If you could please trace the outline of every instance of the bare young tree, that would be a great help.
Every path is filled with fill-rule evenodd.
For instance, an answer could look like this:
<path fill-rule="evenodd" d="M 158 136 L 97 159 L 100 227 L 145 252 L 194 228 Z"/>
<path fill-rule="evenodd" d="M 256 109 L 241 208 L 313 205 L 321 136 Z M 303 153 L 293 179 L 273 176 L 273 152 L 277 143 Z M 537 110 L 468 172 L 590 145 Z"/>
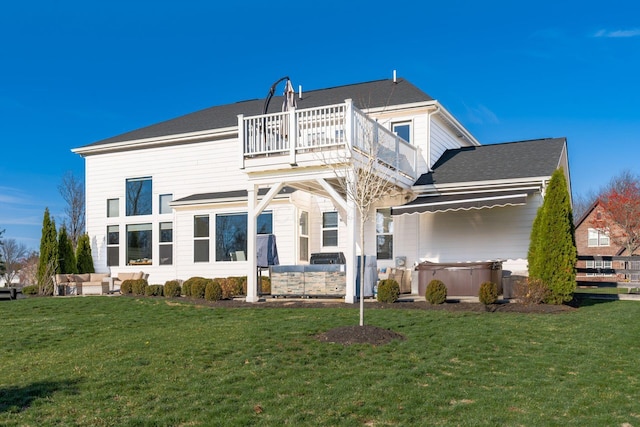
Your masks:
<path fill-rule="evenodd" d="M 27 254 L 27 249 L 25 243 L 19 243 L 14 239 L 8 239 L 3 241 L 3 243 L 0 247 L 0 258 L 5 262 L 5 269 L 4 276 L 7 286 L 10 286 L 15 277 L 18 277 L 18 274 L 22 267 L 25 258 Z"/>
<path fill-rule="evenodd" d="M 375 213 L 375 207 L 381 199 L 399 193 L 395 175 L 397 168 L 397 153 L 383 144 L 376 124 L 371 121 L 364 121 L 360 123 L 358 140 L 348 147 L 346 158 L 338 162 L 327 162 L 333 169 L 338 179 L 339 187 L 349 200 L 355 205 L 359 221 L 359 237 L 362 256 L 359 269 L 360 281 L 359 286 L 360 302 L 360 312 L 359 325 L 364 326 L 364 289 L 365 255 L 365 226 Z"/>
<path fill-rule="evenodd" d="M 72 172 L 68 171 L 63 175 L 62 180 L 58 187 L 59 192 L 67 204 L 64 211 L 66 216 L 63 223 L 67 230 L 68 235 L 72 242 L 74 249 L 77 247 L 78 240 L 85 230 L 85 199 L 84 186 L 83 182 L 76 178 Z"/>

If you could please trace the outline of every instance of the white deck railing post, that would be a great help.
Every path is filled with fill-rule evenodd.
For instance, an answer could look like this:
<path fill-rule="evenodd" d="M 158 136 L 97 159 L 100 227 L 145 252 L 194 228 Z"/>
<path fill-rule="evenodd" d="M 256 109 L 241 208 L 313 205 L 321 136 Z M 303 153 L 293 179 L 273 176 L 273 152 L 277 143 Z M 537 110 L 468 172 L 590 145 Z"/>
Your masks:
<path fill-rule="evenodd" d="M 297 142 L 297 116 L 296 111 L 297 110 L 293 109 L 288 112 L 288 130 L 287 128 L 288 136 L 289 151 L 290 158 L 289 162 L 292 166 L 297 164 L 296 158 Z"/>
<path fill-rule="evenodd" d="M 240 164 L 241 169 L 245 169 L 245 157 L 246 145 L 244 127 L 244 121 L 243 114 L 238 114 L 238 137 L 240 148 L 240 152 L 241 160 Z"/>

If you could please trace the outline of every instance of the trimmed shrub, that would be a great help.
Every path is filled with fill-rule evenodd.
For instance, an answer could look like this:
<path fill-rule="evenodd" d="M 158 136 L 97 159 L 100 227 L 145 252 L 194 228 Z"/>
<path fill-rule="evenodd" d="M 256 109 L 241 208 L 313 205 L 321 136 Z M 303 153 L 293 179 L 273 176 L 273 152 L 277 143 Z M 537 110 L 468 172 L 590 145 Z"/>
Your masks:
<path fill-rule="evenodd" d="M 218 301 L 222 299 L 223 292 L 221 286 L 219 282 L 215 280 L 211 280 L 206 284 L 205 291 L 205 299 L 208 301 Z"/>
<path fill-rule="evenodd" d="M 120 293 L 124 295 L 127 294 L 131 294 L 134 280 L 130 279 L 126 280 L 124 280 L 121 284 L 120 289 Z"/>
<path fill-rule="evenodd" d="M 397 281 L 393 279 L 386 279 L 379 282 L 377 290 L 377 301 L 385 303 L 393 303 L 398 300 L 400 292 L 400 287 Z"/>
<path fill-rule="evenodd" d="M 551 290 L 546 286 L 542 280 L 529 277 L 516 282 L 513 289 L 515 298 L 520 302 L 527 305 L 541 304 L 544 303 L 551 294 Z"/>
<path fill-rule="evenodd" d="M 229 299 L 233 297 L 235 289 L 236 281 L 231 278 L 215 278 L 214 281 L 219 284 L 222 292 L 222 299 Z"/>
<path fill-rule="evenodd" d="M 144 279 L 135 279 L 137 280 L 132 280 L 132 294 L 136 295 L 137 296 L 141 296 L 146 295 L 146 288 L 149 286 L 147 281 Z"/>
<path fill-rule="evenodd" d="M 205 293 L 206 285 L 209 279 L 202 278 L 198 278 L 192 281 L 190 293 L 192 298 L 199 299 L 204 299 Z"/>
<path fill-rule="evenodd" d="M 37 295 L 38 293 L 38 286 L 36 285 L 30 285 L 22 287 L 22 294 L 25 295 Z"/>
<path fill-rule="evenodd" d="M 164 294 L 164 286 L 162 285 L 150 285 L 145 288 L 145 295 L 148 296 L 163 296 Z"/>
<path fill-rule="evenodd" d="M 181 289 L 180 282 L 177 280 L 173 280 L 165 282 L 164 287 L 164 296 L 167 297 L 179 297 L 181 294 Z"/>
<path fill-rule="evenodd" d="M 260 294 L 271 294 L 271 282 L 270 277 L 266 276 L 261 276 L 261 281 L 259 291 Z M 242 296 L 247 294 L 247 276 L 243 276 L 238 278 L 242 280 Z"/>
<path fill-rule="evenodd" d="M 497 300 L 498 296 L 498 288 L 496 284 L 492 282 L 485 282 L 480 285 L 479 293 L 478 297 L 480 302 L 486 305 L 494 304 Z"/>
<path fill-rule="evenodd" d="M 447 293 L 447 289 L 444 283 L 437 279 L 433 279 L 428 285 L 426 289 L 425 296 L 426 301 L 432 304 L 442 304 L 446 301 Z"/>
<path fill-rule="evenodd" d="M 188 279 L 182 284 L 182 294 L 187 297 L 191 297 L 192 295 L 192 284 L 197 281 L 200 280 L 205 279 L 202 277 L 196 276 Z"/>

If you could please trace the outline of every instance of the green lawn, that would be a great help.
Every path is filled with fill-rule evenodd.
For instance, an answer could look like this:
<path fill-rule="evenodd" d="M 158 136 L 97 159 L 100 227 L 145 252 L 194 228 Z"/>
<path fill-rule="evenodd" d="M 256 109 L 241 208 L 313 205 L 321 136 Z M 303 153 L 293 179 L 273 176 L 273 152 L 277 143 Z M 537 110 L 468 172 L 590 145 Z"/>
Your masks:
<path fill-rule="evenodd" d="M 601 426 L 640 425 L 640 301 L 593 302 L 569 314 L 531 315 L 508 313 L 459 313 L 413 310 L 367 310 L 366 321 L 370 324 L 390 328 L 405 335 L 408 339 L 377 347 L 365 345 L 347 346 L 318 342 L 313 336 L 334 327 L 358 324 L 357 308 L 318 309 L 210 308 L 149 298 L 110 297 L 32 298 L 15 301 L 0 301 L 1 336 L 0 343 L 0 426 L 72 426 L 349 425 L 394 425 L 541 426 L 548 425 Z"/>

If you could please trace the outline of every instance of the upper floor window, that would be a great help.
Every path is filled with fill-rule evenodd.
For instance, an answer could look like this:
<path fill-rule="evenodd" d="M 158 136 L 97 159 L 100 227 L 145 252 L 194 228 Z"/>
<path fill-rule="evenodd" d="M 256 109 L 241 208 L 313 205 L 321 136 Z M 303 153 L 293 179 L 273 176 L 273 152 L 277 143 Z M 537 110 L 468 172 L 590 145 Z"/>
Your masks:
<path fill-rule="evenodd" d="M 376 227 L 377 249 L 377 259 L 383 259 L 388 260 L 393 259 L 393 219 L 390 208 L 385 208 L 376 210 Z"/>
<path fill-rule="evenodd" d="M 588 247 L 606 246 L 610 246 L 610 238 L 606 232 L 591 228 L 588 228 Z"/>
<path fill-rule="evenodd" d="M 107 217 L 118 217 L 119 215 L 119 199 L 115 198 L 117 199 L 108 199 L 107 202 Z"/>
<path fill-rule="evenodd" d="M 397 123 L 392 123 L 392 131 L 401 138 L 410 143 L 411 143 L 411 122 L 399 122 Z"/>
<path fill-rule="evenodd" d="M 148 215 L 152 214 L 152 180 L 149 176 L 142 178 L 134 178 L 126 180 L 126 216 L 144 215 Z"/>
<path fill-rule="evenodd" d="M 322 246 L 338 246 L 338 212 L 323 212 L 322 235 Z"/>
<path fill-rule="evenodd" d="M 159 213 L 162 214 L 168 214 L 172 213 L 172 210 L 169 204 L 172 200 L 173 196 L 172 194 L 161 194 L 159 197 Z"/>

